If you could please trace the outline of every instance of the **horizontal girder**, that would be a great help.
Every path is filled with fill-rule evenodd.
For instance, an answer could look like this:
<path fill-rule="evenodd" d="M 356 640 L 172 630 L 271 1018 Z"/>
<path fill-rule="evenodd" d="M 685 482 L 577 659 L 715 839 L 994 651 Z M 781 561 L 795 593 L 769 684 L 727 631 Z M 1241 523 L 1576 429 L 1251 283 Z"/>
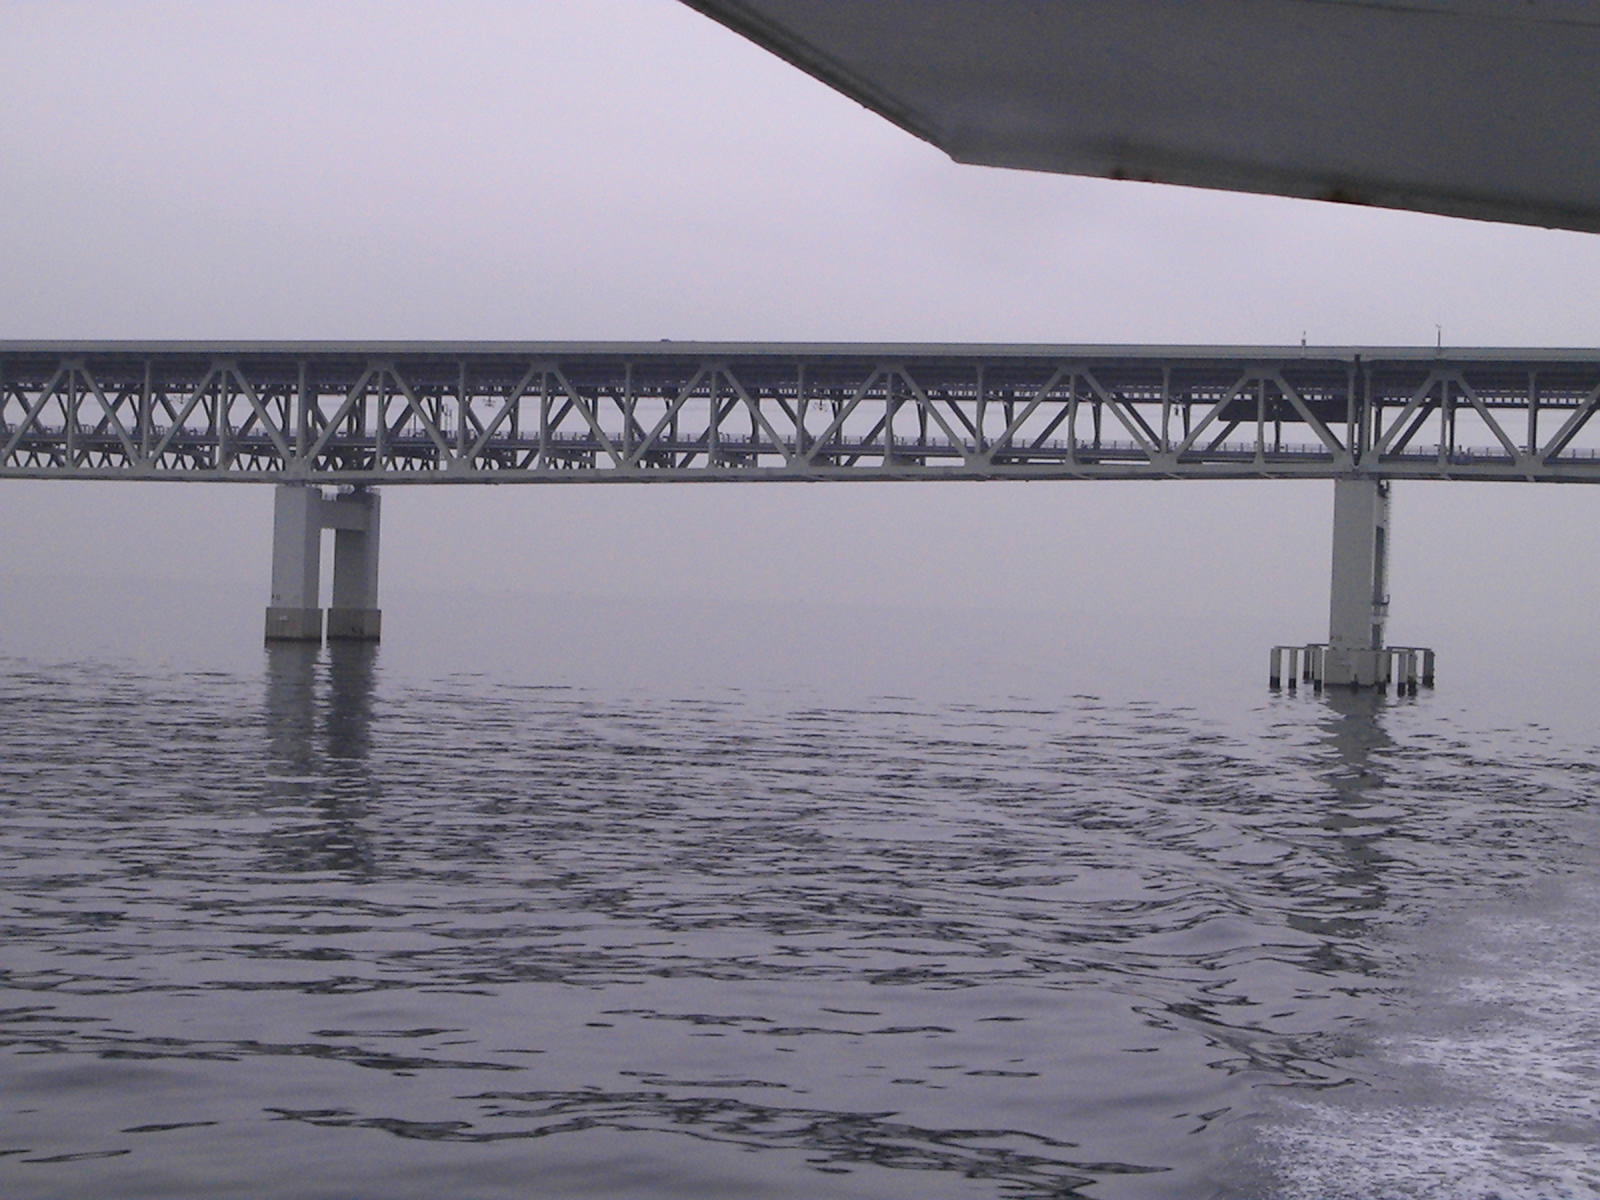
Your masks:
<path fill-rule="evenodd" d="M 1367 477 L 1600 482 L 1600 424 L 1589 428 L 1600 397 L 1600 351 L 1273 348 L 694 344 L 0 343 L 0 476 L 326 483 L 566 482 L 718 480 Z"/>

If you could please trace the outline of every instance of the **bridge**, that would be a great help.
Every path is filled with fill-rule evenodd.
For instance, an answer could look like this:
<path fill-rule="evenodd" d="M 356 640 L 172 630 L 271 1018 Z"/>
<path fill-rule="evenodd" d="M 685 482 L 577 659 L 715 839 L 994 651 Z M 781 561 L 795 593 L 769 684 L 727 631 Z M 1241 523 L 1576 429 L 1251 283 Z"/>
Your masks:
<path fill-rule="evenodd" d="M 373 344 L 0 343 L 0 477 L 172 480 L 350 485 L 888 479 L 1335 478 L 1600 482 L 1600 440 L 1589 431 L 1600 397 L 1600 351 L 1265 347 L 1147 347 L 653 343 Z"/>
<path fill-rule="evenodd" d="M 1600 447 L 1591 424 L 1600 395 L 1600 352 L 1360 348 L 848 345 L 0 342 L 0 477 L 256 482 L 276 484 L 270 638 L 321 640 L 320 534 L 336 530 L 328 637 L 377 638 L 378 487 L 405 484 L 906 480 L 1333 479 L 1335 495 L 1329 643 L 1305 649 L 1315 679 L 1359 686 L 1383 683 L 1395 660 L 1385 647 L 1390 484 L 1403 479 L 1600 483 Z M 1246 190 L 1593 231 L 1600 230 L 1600 91 L 1572 87 L 1600 51 L 1600 15 L 1588 0 L 1534 6 L 1506 0 L 1434 0 L 1416 4 L 1138 0 L 1118 4 L 1041 6 L 1028 0 L 886 6 L 863 0 L 689 0 L 685 2 L 962 162 Z"/>
<path fill-rule="evenodd" d="M 1323 479 L 1336 480 L 1330 640 L 1318 668 L 1329 682 L 1382 683 L 1390 483 L 1403 479 L 1600 483 L 1600 351 L 1267 347 L 1155 347 L 677 343 L 282 343 L 0 342 L 0 477 L 276 483 L 270 638 L 320 639 L 324 632 L 318 578 L 322 530 L 336 530 L 330 637 L 377 638 L 378 485 L 892 480 Z"/>

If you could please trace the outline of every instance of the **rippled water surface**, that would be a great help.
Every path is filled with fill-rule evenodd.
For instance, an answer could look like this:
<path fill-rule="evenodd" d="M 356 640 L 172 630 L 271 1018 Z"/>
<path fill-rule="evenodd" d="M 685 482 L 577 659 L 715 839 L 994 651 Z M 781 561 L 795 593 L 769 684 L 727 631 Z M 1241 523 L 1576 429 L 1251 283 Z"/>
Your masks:
<path fill-rule="evenodd" d="M 0 660 L 0 986 L 0 1193 L 8 1197 L 1280 1197 L 1600 1196 L 1600 943 L 1595 754 L 1529 723 L 1467 728 L 1448 700 L 1256 695 L 1245 713 L 1078 696 L 965 704 L 886 697 L 843 705 L 798 690 L 657 695 L 516 686 L 473 676 L 391 678 L 372 649 L 277 647 L 259 673 Z"/>

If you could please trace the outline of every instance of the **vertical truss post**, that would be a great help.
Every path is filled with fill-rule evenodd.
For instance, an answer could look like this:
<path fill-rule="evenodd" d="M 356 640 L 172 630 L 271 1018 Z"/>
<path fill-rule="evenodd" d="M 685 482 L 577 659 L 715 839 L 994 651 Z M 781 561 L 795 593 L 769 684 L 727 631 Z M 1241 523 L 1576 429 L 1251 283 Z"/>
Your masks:
<path fill-rule="evenodd" d="M 1160 429 L 1159 451 L 1164 454 L 1170 452 L 1172 448 L 1170 433 L 1170 421 L 1172 405 L 1171 384 L 1171 366 L 1163 366 L 1162 371 Z"/>
<path fill-rule="evenodd" d="M 630 361 L 625 364 L 624 372 L 622 408 L 622 426 L 621 447 L 624 457 L 631 460 L 639 440 L 636 430 L 635 412 L 637 399 L 634 382 L 634 363 Z M 599 400 L 597 396 L 596 405 L 598 417 Z"/>
<path fill-rule="evenodd" d="M 78 387 L 78 370 L 75 363 L 66 371 L 66 390 L 64 398 L 64 428 L 66 448 L 66 463 L 70 466 L 77 466 L 79 392 Z"/>
<path fill-rule="evenodd" d="M 322 614 L 319 604 L 320 539 L 322 497 L 319 489 L 299 484 L 285 484 L 275 487 L 271 601 L 266 613 L 266 640 L 322 641 Z"/>
<path fill-rule="evenodd" d="M 335 530 L 333 591 L 327 622 L 328 639 L 378 640 L 381 628 L 381 613 L 377 604 L 379 552 L 379 499 L 377 491 L 368 488 L 359 488 L 323 503 L 322 525 Z"/>
<path fill-rule="evenodd" d="M 1365 479 L 1336 479 L 1330 600 L 1329 642 L 1324 681 L 1331 685 L 1382 686 L 1384 673 L 1381 653 L 1388 606 L 1387 582 L 1389 486 L 1385 481 Z"/>
<path fill-rule="evenodd" d="M 295 410 L 293 423 L 294 433 L 294 455 L 297 464 L 303 462 L 308 447 L 313 438 L 310 426 L 310 413 L 312 401 L 307 361 L 301 360 L 297 364 L 297 382 L 294 403 Z"/>
<path fill-rule="evenodd" d="M 721 465 L 720 434 L 720 408 L 719 375 L 717 368 L 708 371 L 709 385 L 709 421 L 706 434 L 707 450 L 707 465 L 712 468 Z"/>
<path fill-rule="evenodd" d="M 805 363 L 798 363 L 796 370 L 795 439 L 795 464 L 803 463 L 808 459 L 813 439 L 809 435 L 806 423 L 807 419 L 808 399 L 806 385 Z"/>
<path fill-rule="evenodd" d="M 216 466 L 220 469 L 226 469 L 230 463 L 229 428 L 229 411 L 233 394 L 233 384 L 231 372 L 225 368 L 217 373 L 216 390 L 213 408 L 216 443 Z"/>
<path fill-rule="evenodd" d="M 974 436 L 974 453 L 981 458 L 988 456 L 990 445 L 986 430 L 987 393 L 985 387 L 985 372 L 983 363 L 978 363 L 975 370 L 976 389 L 975 395 Z"/>
<path fill-rule="evenodd" d="M 1362 371 L 1359 357 L 1347 370 L 1346 419 L 1346 445 L 1350 449 L 1351 463 L 1359 464 L 1363 459 L 1369 440 L 1369 435 L 1373 436 L 1371 405 L 1367 402 L 1370 391 L 1370 371 Z"/>
<path fill-rule="evenodd" d="M 1538 452 L 1539 444 L 1538 423 L 1540 399 L 1537 371 L 1529 371 L 1528 383 L 1527 433 L 1525 451 L 1530 457 Z"/>
<path fill-rule="evenodd" d="M 140 463 L 148 462 L 151 448 L 151 433 L 153 422 L 153 362 L 148 357 L 144 362 L 142 385 L 139 397 L 138 420 L 138 436 Z"/>

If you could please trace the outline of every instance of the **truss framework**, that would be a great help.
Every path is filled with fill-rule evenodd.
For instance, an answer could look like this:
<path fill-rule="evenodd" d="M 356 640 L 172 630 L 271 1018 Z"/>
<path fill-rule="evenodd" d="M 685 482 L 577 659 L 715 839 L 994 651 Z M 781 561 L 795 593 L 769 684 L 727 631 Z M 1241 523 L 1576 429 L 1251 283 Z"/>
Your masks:
<path fill-rule="evenodd" d="M 128 478 L 341 484 L 897 479 L 1366 477 L 1600 482 L 1600 352 L 986 346 L 851 346 L 700 344 L 302 344 L 0 343 L 0 477 Z"/>

